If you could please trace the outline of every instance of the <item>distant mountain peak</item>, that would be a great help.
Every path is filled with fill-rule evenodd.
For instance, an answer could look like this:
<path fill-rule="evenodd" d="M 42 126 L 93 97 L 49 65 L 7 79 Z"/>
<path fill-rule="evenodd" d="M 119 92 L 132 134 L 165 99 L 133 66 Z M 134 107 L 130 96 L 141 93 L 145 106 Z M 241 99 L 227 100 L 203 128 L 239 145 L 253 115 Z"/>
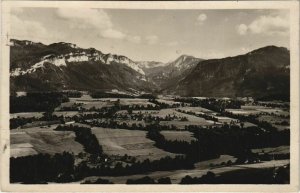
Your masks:
<path fill-rule="evenodd" d="M 180 56 L 179 55 L 178 60 L 180 58 L 184 59 L 191 58 L 195 58 L 195 57 L 191 55 L 184 54 Z"/>
<path fill-rule="evenodd" d="M 224 97 L 245 96 L 257 97 L 274 96 L 281 96 L 288 97 L 289 93 L 289 75 L 290 55 L 288 50 L 284 47 L 270 46 L 266 46 L 241 55 L 217 59 L 210 59 L 199 62 L 194 69 L 181 80 L 176 86 L 174 85 L 169 92 L 173 92 L 181 95 L 192 96 L 212 96 L 216 97 L 220 96 Z"/>
<path fill-rule="evenodd" d="M 164 63 L 156 61 L 136 61 L 136 62 L 139 66 L 140 68 L 145 69 L 153 68 L 162 67 L 166 66 L 166 63 Z"/>
<path fill-rule="evenodd" d="M 49 46 L 58 45 L 62 45 L 67 46 L 73 48 L 80 48 L 78 47 L 77 46 L 77 45 L 73 43 L 63 42 L 57 42 L 59 43 L 54 43 L 49 45 Z"/>
<path fill-rule="evenodd" d="M 289 50 L 285 47 L 280 47 L 273 45 L 267 45 L 269 46 L 262 47 L 249 52 L 247 53 L 250 54 L 260 53 L 269 52 L 276 52 L 276 51 L 280 52 L 284 51 L 282 52 L 289 52 Z"/>
<path fill-rule="evenodd" d="M 35 42 L 28 40 L 24 40 L 10 39 L 10 45 L 13 46 L 25 46 L 36 45 L 43 46 L 45 45 L 39 42 Z"/>
<path fill-rule="evenodd" d="M 188 68 L 195 66 L 195 64 L 203 60 L 203 59 L 193 57 L 195 56 L 186 55 L 182 55 L 180 56 L 176 59 L 173 61 L 168 63 L 169 66 L 172 66 L 179 69 L 180 71 L 183 70 L 184 70 Z"/>

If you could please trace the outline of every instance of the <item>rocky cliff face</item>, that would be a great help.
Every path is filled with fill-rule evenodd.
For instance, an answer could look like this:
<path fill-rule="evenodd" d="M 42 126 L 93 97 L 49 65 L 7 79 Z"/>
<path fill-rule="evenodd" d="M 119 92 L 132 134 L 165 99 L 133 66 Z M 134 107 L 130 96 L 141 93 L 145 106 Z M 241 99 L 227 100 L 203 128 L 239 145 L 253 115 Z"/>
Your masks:
<path fill-rule="evenodd" d="M 120 56 L 111 54 L 105 54 L 93 48 L 87 49 L 83 49 L 78 47 L 74 44 L 61 42 L 59 43 L 52 44 L 48 46 L 38 43 L 27 41 L 12 40 L 12 48 L 13 52 L 12 58 L 15 58 L 14 52 L 19 52 L 15 49 L 27 49 L 29 46 L 32 51 L 28 53 L 21 54 L 18 59 L 14 59 L 11 65 L 11 76 L 17 76 L 29 73 L 35 72 L 37 68 L 43 68 L 45 63 L 49 63 L 59 67 L 60 66 L 67 66 L 67 63 L 71 63 L 93 61 L 99 61 L 104 64 L 108 65 L 114 63 L 123 64 L 131 68 L 141 74 L 145 75 L 144 71 L 134 62 L 128 58 L 124 56 Z M 29 65 L 24 65 L 22 60 L 30 58 L 28 57 L 32 57 L 31 64 Z M 32 47 L 37 47 L 36 50 Z"/>
<path fill-rule="evenodd" d="M 11 46 L 10 65 L 11 88 L 17 90 L 62 89 L 62 88 L 85 89 L 106 89 L 117 88 L 122 90 L 130 88 L 141 90 L 151 90 L 151 85 L 146 80 L 144 71 L 133 61 L 124 56 L 109 54 L 105 54 L 93 48 L 86 49 L 80 48 L 73 44 L 61 42 L 48 45 L 28 41 L 12 40 Z"/>

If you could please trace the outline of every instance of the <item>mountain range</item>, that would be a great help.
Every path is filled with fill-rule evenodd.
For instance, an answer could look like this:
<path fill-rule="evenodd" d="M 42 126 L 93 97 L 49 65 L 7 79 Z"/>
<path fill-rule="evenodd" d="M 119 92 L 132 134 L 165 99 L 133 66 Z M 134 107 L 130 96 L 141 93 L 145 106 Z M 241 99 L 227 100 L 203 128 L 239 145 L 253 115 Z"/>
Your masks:
<path fill-rule="evenodd" d="M 47 45 L 26 40 L 20 40 L 12 39 L 10 47 L 10 86 L 11 92 L 22 91 L 46 91 L 67 89 L 76 90 L 109 90 L 116 89 L 123 91 L 134 93 L 147 92 L 159 94 L 172 94 L 184 96 L 209 96 L 222 97 L 249 96 L 261 98 L 268 97 L 278 98 L 289 97 L 290 74 L 289 70 L 290 62 L 289 50 L 282 47 L 268 46 L 255 50 L 243 55 L 218 59 L 210 59 L 206 60 L 187 55 L 183 55 L 171 62 L 165 63 L 154 61 L 134 61 L 125 56 L 110 54 L 105 54 L 100 51 L 93 48 L 84 49 L 76 46 L 75 44 L 62 42 Z"/>

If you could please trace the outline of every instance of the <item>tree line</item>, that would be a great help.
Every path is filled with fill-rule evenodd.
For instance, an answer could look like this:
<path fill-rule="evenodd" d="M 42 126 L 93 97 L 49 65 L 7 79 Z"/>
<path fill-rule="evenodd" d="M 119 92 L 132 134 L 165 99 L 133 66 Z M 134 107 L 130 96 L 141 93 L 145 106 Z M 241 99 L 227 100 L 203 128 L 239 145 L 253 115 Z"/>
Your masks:
<path fill-rule="evenodd" d="M 43 112 L 48 111 L 52 111 L 62 103 L 64 102 L 68 102 L 69 100 L 66 94 L 64 94 L 60 92 L 38 92 L 36 93 L 29 93 L 28 92 L 26 96 L 10 96 L 10 113 L 27 112 L 37 112 L 41 111 Z"/>
<path fill-rule="evenodd" d="M 58 125 L 56 129 L 54 130 L 61 131 L 74 131 L 76 136 L 75 139 L 75 140 L 83 145 L 85 151 L 91 154 L 98 155 L 96 156 L 101 156 L 103 153 L 102 147 L 100 145 L 95 135 L 92 133 L 91 128 L 74 125 Z"/>

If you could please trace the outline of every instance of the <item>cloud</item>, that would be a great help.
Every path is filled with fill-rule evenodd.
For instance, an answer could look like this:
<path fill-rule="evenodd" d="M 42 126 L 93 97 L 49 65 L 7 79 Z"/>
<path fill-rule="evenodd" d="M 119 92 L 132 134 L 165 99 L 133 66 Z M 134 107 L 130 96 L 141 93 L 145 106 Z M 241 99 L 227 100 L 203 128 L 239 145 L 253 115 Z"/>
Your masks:
<path fill-rule="evenodd" d="M 58 16 L 62 18 L 67 19 L 75 23 L 82 23 L 90 25 L 98 29 L 103 29 L 112 28 L 112 23 L 110 18 L 106 12 L 100 9 L 80 8 L 59 8 L 57 11 Z M 72 26 L 75 27 L 75 26 L 76 25 Z"/>
<path fill-rule="evenodd" d="M 106 29 L 108 30 L 103 30 L 101 33 L 102 36 L 107 38 L 118 39 L 123 39 L 127 36 L 125 34 L 119 31 L 112 29 Z"/>
<path fill-rule="evenodd" d="M 137 36 L 131 35 L 116 29 L 113 25 L 113 24 L 110 17 L 105 11 L 101 9 L 81 8 L 61 8 L 57 10 L 57 12 L 58 16 L 62 18 L 67 19 L 69 22 L 70 27 L 76 29 L 84 29 L 97 30 L 100 36 L 104 38 L 107 38 L 121 40 L 127 40 L 133 43 L 140 43 L 141 39 L 139 36 Z"/>
<path fill-rule="evenodd" d="M 248 26 L 244 24 L 240 24 L 237 28 L 237 32 L 241 35 L 245 35 L 247 33 L 248 27 Z"/>
<path fill-rule="evenodd" d="M 139 36 L 129 36 L 127 37 L 128 41 L 138 44 L 141 42 L 141 37 Z"/>
<path fill-rule="evenodd" d="M 29 21 L 23 20 L 18 17 L 14 15 L 11 15 L 10 19 L 11 27 L 10 31 L 13 38 L 22 39 L 29 39 L 37 41 L 46 40 L 52 37 L 49 37 L 54 35 L 53 33 L 49 34 L 48 31 L 41 23 L 33 21 Z"/>
<path fill-rule="evenodd" d="M 146 39 L 147 44 L 152 45 L 156 44 L 158 41 L 158 37 L 154 35 L 150 35 L 152 36 L 146 36 L 145 40 Z"/>
<path fill-rule="evenodd" d="M 241 24 L 237 27 L 237 31 L 240 35 L 244 35 L 248 33 L 255 34 L 276 35 L 288 35 L 289 31 L 289 19 L 287 14 L 281 14 L 279 15 L 264 15 L 259 17 L 250 23 L 249 25 Z"/>
<path fill-rule="evenodd" d="M 200 14 L 198 15 L 196 24 L 200 25 L 204 24 L 204 23 L 207 19 L 207 15 L 202 13 L 203 14 Z"/>

